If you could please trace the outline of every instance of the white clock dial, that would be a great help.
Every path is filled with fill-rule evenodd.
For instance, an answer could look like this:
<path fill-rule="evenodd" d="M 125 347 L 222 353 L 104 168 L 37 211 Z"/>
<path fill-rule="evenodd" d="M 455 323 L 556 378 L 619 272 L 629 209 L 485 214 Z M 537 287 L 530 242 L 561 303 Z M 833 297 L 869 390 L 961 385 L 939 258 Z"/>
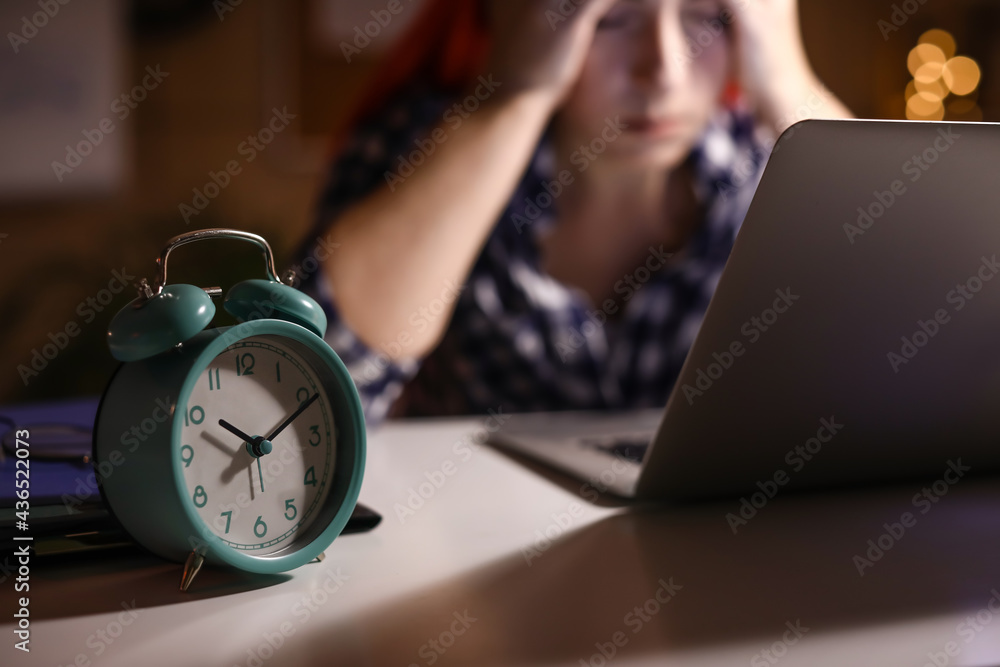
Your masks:
<path fill-rule="evenodd" d="M 204 523 L 230 547 L 262 556 L 288 548 L 319 515 L 333 484 L 337 432 L 325 386 L 310 365 L 285 338 L 265 334 L 241 340 L 216 357 L 199 378 L 184 410 L 179 466 L 187 486 L 188 497 Z M 272 450 L 258 457 L 248 450 L 245 440 L 219 424 L 221 419 L 251 438 L 267 438 L 308 400 L 313 401 L 271 440 Z"/>

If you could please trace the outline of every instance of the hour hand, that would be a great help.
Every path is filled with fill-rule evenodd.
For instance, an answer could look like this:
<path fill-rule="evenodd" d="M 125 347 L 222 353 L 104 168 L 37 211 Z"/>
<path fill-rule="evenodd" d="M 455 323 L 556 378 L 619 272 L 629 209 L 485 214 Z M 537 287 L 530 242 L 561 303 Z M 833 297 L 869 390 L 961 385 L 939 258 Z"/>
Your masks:
<path fill-rule="evenodd" d="M 270 442 L 259 437 L 255 438 L 247 435 L 240 430 L 221 418 L 218 424 L 244 441 L 248 452 L 257 460 L 259 477 L 262 493 L 264 490 L 264 483 L 260 460 L 261 456 L 270 452 L 271 448 Z"/>
<path fill-rule="evenodd" d="M 251 443 L 255 440 L 253 437 L 246 434 L 223 419 L 220 419 L 218 423 L 225 429 L 240 438 L 246 443 Z"/>

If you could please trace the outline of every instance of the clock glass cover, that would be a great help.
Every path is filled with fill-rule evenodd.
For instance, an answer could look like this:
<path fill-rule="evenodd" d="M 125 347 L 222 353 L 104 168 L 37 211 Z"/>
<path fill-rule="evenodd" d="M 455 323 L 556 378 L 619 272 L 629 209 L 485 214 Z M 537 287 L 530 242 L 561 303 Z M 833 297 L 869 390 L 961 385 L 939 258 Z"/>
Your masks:
<path fill-rule="evenodd" d="M 176 462 L 186 483 L 189 498 L 204 524 L 229 547 L 262 556 L 292 548 L 321 513 L 333 484 L 337 433 L 330 402 L 323 382 L 296 343 L 278 336 L 262 335 L 241 339 L 215 358 L 200 375 L 183 410 L 180 446 Z"/>

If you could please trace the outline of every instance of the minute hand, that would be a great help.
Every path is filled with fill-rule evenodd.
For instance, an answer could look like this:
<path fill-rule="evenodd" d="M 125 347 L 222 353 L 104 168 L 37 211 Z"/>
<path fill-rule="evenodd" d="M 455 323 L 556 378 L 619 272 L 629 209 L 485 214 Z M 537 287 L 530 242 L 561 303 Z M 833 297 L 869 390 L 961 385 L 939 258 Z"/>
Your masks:
<path fill-rule="evenodd" d="M 305 410 L 320 396 L 317 392 L 313 396 L 307 399 L 279 426 L 265 439 L 271 441 Z"/>

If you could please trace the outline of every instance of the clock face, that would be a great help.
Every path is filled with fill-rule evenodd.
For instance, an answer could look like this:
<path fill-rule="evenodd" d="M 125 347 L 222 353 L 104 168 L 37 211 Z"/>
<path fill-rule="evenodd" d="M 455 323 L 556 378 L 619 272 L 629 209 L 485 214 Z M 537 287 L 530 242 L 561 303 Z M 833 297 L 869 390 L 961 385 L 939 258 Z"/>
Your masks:
<path fill-rule="evenodd" d="M 178 406 L 183 422 L 177 463 L 185 481 L 189 498 L 205 525 L 229 547 L 255 555 L 271 554 L 292 547 L 319 515 L 333 484 L 337 433 L 329 398 L 317 370 L 306 362 L 297 345 L 279 336 L 264 335 L 245 338 L 220 353 L 199 377 L 186 406 Z M 267 438 L 291 417 L 292 421 L 271 439 Z M 243 436 L 251 438 L 251 448 Z"/>

